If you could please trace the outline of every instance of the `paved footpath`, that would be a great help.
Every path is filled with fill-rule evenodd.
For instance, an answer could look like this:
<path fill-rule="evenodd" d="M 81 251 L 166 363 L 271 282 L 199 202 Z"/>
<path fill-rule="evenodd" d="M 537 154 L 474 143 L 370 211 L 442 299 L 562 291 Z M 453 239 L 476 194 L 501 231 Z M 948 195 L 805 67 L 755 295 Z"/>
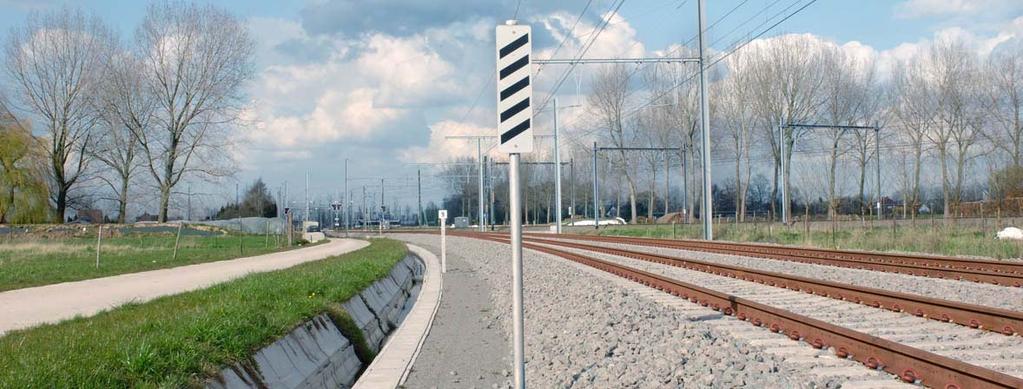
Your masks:
<path fill-rule="evenodd" d="M 0 293 L 0 334 L 45 323 L 53 323 L 78 316 L 89 316 L 131 302 L 142 302 L 165 296 L 204 288 L 253 273 L 272 271 L 357 250 L 368 245 L 367 241 L 348 239 L 333 239 L 328 243 L 305 248 L 256 256 L 142 272 L 14 290 Z"/>
<path fill-rule="evenodd" d="M 512 362 L 506 357 L 511 354 L 510 343 L 502 330 L 499 313 L 495 312 L 491 299 L 491 285 L 482 278 L 473 264 L 476 260 L 470 252 L 449 249 L 447 257 L 447 272 L 443 277 L 443 296 L 428 336 L 403 386 L 407 388 L 479 388 L 508 387 Z M 439 255 L 439 236 L 397 235 L 392 237 L 398 239 L 415 238 L 415 244 Z"/>

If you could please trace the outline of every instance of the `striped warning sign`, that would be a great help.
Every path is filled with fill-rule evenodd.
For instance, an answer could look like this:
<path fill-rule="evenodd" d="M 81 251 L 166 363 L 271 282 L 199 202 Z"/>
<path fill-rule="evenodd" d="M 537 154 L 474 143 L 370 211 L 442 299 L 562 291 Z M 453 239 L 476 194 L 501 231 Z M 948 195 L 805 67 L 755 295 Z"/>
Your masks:
<path fill-rule="evenodd" d="M 533 135 L 531 125 L 533 113 L 531 103 L 532 91 L 531 78 L 532 74 L 531 59 L 530 27 L 525 25 L 501 25 L 496 28 L 497 72 L 497 97 L 498 131 L 500 138 L 499 151 L 509 153 L 527 153 L 533 151 Z"/>

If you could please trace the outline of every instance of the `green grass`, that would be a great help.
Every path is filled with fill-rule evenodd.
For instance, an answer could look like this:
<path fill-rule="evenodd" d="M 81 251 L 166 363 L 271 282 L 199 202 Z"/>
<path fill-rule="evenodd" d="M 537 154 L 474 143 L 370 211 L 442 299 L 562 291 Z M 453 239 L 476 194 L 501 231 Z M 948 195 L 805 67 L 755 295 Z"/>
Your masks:
<path fill-rule="evenodd" d="M 756 242 L 826 248 L 878 251 L 909 252 L 945 255 L 957 255 L 987 257 L 999 259 L 1020 257 L 1023 252 L 1023 243 L 1012 241 L 1001 241 L 994 239 L 994 230 L 970 226 L 936 226 L 922 225 L 912 226 L 900 221 L 894 232 L 890 224 L 874 227 L 855 227 L 836 230 L 834 236 L 830 230 L 811 229 L 808 235 L 801 223 L 787 228 L 775 223 L 769 227 L 764 222 L 758 225 L 746 224 L 721 224 L 715 226 L 715 239 L 738 242 Z M 690 239 L 702 238 L 702 230 L 700 225 L 635 225 L 625 226 L 609 226 L 598 231 L 600 235 Z M 586 229 L 579 232 L 593 235 L 594 230 Z"/>
<path fill-rule="evenodd" d="M 253 275 L 206 289 L 158 299 L 146 303 L 123 306 L 97 315 L 10 333 L 0 339 L 0 388 L 52 387 L 139 388 L 202 386 L 203 382 L 228 364 L 237 362 L 253 366 L 249 358 L 255 351 L 279 338 L 309 318 L 325 312 L 344 329 L 351 332 L 351 319 L 345 316 L 339 305 L 386 274 L 407 253 L 404 244 L 392 240 L 374 239 L 368 247 L 345 255 L 300 265 L 289 269 Z"/>
<path fill-rule="evenodd" d="M 263 254 L 283 249 L 276 247 L 274 236 L 268 239 L 260 235 L 243 235 L 181 236 L 177 258 L 173 259 L 175 237 L 174 233 L 136 234 L 110 238 L 104 237 L 100 249 L 100 265 L 96 268 L 96 236 L 93 232 L 91 237 L 45 238 L 17 240 L 0 240 L 0 291 L 158 269 Z"/>

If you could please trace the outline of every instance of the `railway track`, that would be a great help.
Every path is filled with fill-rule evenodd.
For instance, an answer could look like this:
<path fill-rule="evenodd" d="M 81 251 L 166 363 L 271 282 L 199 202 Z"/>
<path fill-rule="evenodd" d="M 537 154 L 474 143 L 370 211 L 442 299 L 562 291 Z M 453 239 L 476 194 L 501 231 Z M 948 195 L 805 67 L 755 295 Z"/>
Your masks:
<path fill-rule="evenodd" d="M 1017 287 L 1023 286 L 1023 262 L 984 260 L 937 256 L 866 252 L 845 250 L 830 250 L 761 244 L 709 241 L 683 240 L 562 234 L 560 238 L 611 243 L 617 243 L 695 251 L 765 258 L 796 262 L 897 273 L 938 278 L 961 280 Z M 550 236 L 550 234 L 526 233 L 523 236 Z"/>
<path fill-rule="evenodd" d="M 673 263 L 665 263 L 665 256 L 569 242 L 543 239 L 527 236 L 524 240 L 524 247 L 569 259 L 682 297 L 753 324 L 804 342 L 816 348 L 831 348 L 838 357 L 854 359 L 873 369 L 882 369 L 908 382 L 946 388 L 999 387 L 1023 387 L 1023 340 L 1017 336 L 1008 336 L 902 314 L 877 307 L 858 305 L 854 301 L 875 305 L 869 300 L 848 298 L 844 301 L 823 296 L 810 296 L 800 291 L 822 287 L 799 284 L 794 281 L 754 283 L 739 277 L 728 277 L 730 271 L 709 271 L 692 269 Z M 462 236 L 507 243 L 507 235 L 455 233 Z M 683 282 L 667 274 L 672 271 L 687 272 L 683 278 L 694 282 Z M 745 279 L 756 280 L 758 276 L 747 274 Z M 949 309 L 932 306 L 926 309 Z"/>

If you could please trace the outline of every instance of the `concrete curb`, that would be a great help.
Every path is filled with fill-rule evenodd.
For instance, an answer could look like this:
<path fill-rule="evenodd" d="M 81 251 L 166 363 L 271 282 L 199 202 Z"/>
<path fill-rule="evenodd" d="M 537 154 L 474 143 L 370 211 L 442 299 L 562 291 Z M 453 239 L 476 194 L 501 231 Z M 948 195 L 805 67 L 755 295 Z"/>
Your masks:
<path fill-rule="evenodd" d="M 436 256 L 427 250 L 414 245 L 408 244 L 409 249 L 423 261 L 425 267 L 422 286 L 410 311 L 400 325 L 389 337 L 386 343 L 352 388 L 396 388 L 405 382 L 415 361 L 418 356 L 429 333 L 435 316 L 440 304 L 443 288 L 443 280 L 440 270 L 440 261 Z"/>

